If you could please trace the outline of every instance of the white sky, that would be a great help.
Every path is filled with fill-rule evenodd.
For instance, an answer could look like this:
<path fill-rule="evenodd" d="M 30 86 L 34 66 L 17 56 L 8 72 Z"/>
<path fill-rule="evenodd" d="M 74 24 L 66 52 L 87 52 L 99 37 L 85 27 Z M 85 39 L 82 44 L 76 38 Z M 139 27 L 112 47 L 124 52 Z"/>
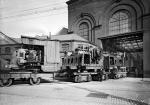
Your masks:
<path fill-rule="evenodd" d="M 52 33 L 50 34 L 55 34 L 61 29 L 64 27 L 68 28 L 68 18 L 67 5 L 65 2 L 69 0 L 0 0 L 0 31 L 11 37 L 19 37 L 22 35 L 30 35 L 28 36 L 41 35 L 43 34 L 48 35 L 50 31 Z"/>

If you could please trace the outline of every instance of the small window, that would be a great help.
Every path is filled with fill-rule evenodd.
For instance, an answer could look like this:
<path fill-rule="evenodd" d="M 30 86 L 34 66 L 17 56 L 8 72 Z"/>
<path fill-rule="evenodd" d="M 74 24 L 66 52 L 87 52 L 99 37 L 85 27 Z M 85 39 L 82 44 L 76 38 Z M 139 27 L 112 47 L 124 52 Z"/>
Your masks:
<path fill-rule="evenodd" d="M 76 58 L 75 63 L 78 63 L 78 58 L 76 56 L 75 60 Z"/>
<path fill-rule="evenodd" d="M 12 53 L 11 52 L 11 51 L 10 47 L 6 47 L 5 49 L 5 53 L 8 54 Z"/>
<path fill-rule="evenodd" d="M 82 50 L 83 50 L 83 44 L 78 44 L 78 48 Z"/>
<path fill-rule="evenodd" d="M 62 51 L 69 51 L 69 44 L 65 43 L 66 44 L 62 44 Z"/>
<path fill-rule="evenodd" d="M 63 61 L 65 61 L 63 57 L 62 60 L 62 64 L 66 63 Z"/>
<path fill-rule="evenodd" d="M 24 57 L 24 53 L 20 53 L 19 57 Z"/>
<path fill-rule="evenodd" d="M 88 54 L 84 54 L 84 64 L 90 64 L 90 55 Z"/>
<path fill-rule="evenodd" d="M 114 64 L 118 63 L 117 62 L 117 60 L 115 60 Z"/>
<path fill-rule="evenodd" d="M 68 59 L 68 64 L 70 64 L 70 59 Z"/>
<path fill-rule="evenodd" d="M 124 62 L 120 59 L 119 62 L 121 64 Z"/>
<path fill-rule="evenodd" d="M 71 58 L 71 64 L 73 64 L 73 58 Z"/>
<path fill-rule="evenodd" d="M 33 44 L 34 39 L 33 41 L 33 39 L 29 39 L 29 44 Z"/>
<path fill-rule="evenodd" d="M 80 61 L 77 63 L 81 64 L 82 62 L 82 56 L 80 56 L 78 61 Z"/>
<path fill-rule="evenodd" d="M 110 57 L 110 65 L 114 65 L 114 58 L 112 57 Z"/>

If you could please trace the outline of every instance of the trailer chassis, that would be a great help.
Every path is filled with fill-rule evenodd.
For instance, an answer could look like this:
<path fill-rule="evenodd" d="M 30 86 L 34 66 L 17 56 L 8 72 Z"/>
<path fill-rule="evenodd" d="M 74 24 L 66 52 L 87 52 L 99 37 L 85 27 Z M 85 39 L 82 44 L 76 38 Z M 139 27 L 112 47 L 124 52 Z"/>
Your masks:
<path fill-rule="evenodd" d="M 40 72 L 23 71 L 15 71 L 17 72 L 11 71 L 6 71 L 4 72 L 0 72 L 0 86 L 3 87 L 7 87 L 12 85 L 15 80 L 26 80 L 28 81 L 30 85 L 39 85 L 41 81 L 41 79 L 52 80 L 54 80 L 54 77 L 55 73 L 53 72 L 48 72 L 44 73 L 46 72 L 42 73 L 44 72 L 38 73 Z"/>

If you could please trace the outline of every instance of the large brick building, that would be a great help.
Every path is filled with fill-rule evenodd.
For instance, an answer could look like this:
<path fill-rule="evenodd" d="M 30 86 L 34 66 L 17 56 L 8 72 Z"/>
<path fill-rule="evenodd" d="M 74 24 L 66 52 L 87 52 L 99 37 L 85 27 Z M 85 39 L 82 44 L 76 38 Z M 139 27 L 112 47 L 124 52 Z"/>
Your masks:
<path fill-rule="evenodd" d="M 67 2 L 68 6 L 68 28 L 69 32 L 77 33 L 78 34 L 92 42 L 96 43 L 98 46 L 101 42 L 102 40 L 103 46 L 105 51 L 112 52 L 120 51 L 122 52 L 126 52 L 134 62 L 135 63 L 131 65 L 134 65 L 141 71 L 145 78 L 150 78 L 150 24 L 150 0 L 70 0 Z"/>

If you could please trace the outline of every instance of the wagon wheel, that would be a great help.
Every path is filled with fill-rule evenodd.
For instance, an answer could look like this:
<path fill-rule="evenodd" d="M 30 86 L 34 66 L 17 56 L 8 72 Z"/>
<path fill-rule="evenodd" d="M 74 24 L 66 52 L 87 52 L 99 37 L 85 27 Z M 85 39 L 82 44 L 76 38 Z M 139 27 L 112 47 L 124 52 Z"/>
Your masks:
<path fill-rule="evenodd" d="M 81 81 L 81 76 L 79 75 L 80 76 L 75 76 L 74 81 L 76 83 L 80 83 Z"/>
<path fill-rule="evenodd" d="M 92 81 L 92 77 L 93 76 L 89 75 L 87 77 L 87 82 L 88 82 Z"/>
<path fill-rule="evenodd" d="M 11 86 L 13 82 L 13 79 L 0 79 L 0 86 L 5 87 Z"/>
<path fill-rule="evenodd" d="M 30 78 L 29 81 L 30 85 L 39 85 L 41 81 L 42 80 L 38 77 L 39 78 Z"/>

